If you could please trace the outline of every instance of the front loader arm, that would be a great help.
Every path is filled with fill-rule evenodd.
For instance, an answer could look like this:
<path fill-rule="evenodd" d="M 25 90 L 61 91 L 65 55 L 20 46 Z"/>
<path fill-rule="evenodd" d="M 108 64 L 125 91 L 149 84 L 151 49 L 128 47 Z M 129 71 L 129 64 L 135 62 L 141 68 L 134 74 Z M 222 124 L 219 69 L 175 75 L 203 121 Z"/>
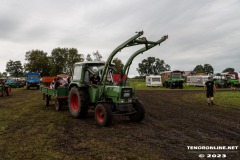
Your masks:
<path fill-rule="evenodd" d="M 140 54 L 141 54 L 146 51 L 156 46 L 157 45 L 159 45 L 168 38 L 168 35 L 163 36 L 160 40 L 159 40 L 155 42 L 151 41 L 146 41 L 146 46 L 138 50 L 133 54 L 132 55 L 128 60 L 124 66 L 123 71 L 121 76 L 121 80 L 122 80 L 124 75 L 126 74 L 127 70 L 129 70 L 130 66 L 131 65 L 134 58 Z M 126 82 L 127 77 L 126 75 L 126 79 L 123 81 Z"/>
<path fill-rule="evenodd" d="M 111 63 L 114 56 L 120 51 L 124 48 L 127 47 L 131 46 L 136 45 L 138 44 L 135 44 L 135 40 L 142 35 L 143 35 L 143 31 L 139 32 L 134 36 L 129 39 L 120 45 L 114 50 L 113 51 L 108 58 L 105 65 L 102 76 L 101 81 L 102 83 L 104 79 L 105 76 L 106 78 L 106 75 L 105 75 L 107 71 L 107 70 Z"/>

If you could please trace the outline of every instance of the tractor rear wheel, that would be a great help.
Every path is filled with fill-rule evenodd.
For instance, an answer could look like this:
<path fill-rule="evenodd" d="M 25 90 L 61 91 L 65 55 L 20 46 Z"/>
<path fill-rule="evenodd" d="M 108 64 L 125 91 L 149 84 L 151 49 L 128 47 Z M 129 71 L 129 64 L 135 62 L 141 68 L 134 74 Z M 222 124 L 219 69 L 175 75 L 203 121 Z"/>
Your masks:
<path fill-rule="evenodd" d="M 98 125 L 101 126 L 108 126 L 112 124 L 112 109 L 110 105 L 108 104 L 99 103 L 99 105 L 98 103 L 95 109 L 95 118 L 97 122 Z"/>
<path fill-rule="evenodd" d="M 145 110 L 143 104 L 139 101 L 138 100 L 134 103 L 133 104 L 134 109 L 135 107 L 136 113 L 132 114 L 129 116 L 130 120 L 130 121 L 135 122 L 140 122 L 144 119 L 145 115 Z"/>
<path fill-rule="evenodd" d="M 63 103 L 61 99 L 56 99 L 55 102 L 55 107 L 56 111 L 60 111 L 62 108 Z"/>
<path fill-rule="evenodd" d="M 68 102 L 69 102 L 68 104 L 69 110 L 72 116 L 76 118 L 85 118 L 88 112 L 88 108 L 86 99 L 85 98 L 87 97 L 87 93 L 82 90 L 80 90 L 76 87 L 72 87 L 69 93 Z"/>

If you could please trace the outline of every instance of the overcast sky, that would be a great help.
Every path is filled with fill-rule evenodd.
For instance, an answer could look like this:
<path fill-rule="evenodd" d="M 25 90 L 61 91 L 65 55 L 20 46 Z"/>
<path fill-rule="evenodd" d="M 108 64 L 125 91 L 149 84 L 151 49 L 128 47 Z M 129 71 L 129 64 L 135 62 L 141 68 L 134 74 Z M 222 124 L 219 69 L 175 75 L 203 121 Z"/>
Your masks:
<path fill-rule="evenodd" d="M 135 58 L 130 70 L 130 76 L 138 75 L 136 69 L 142 60 L 150 56 L 162 59 L 165 63 L 170 65 L 172 70 L 192 70 L 197 65 L 211 64 L 216 72 L 221 72 L 228 67 L 233 67 L 238 73 L 240 70 L 240 2 L 239 0 L 0 0 L 0 72 L 5 72 L 6 63 L 10 60 L 16 61 L 19 60 L 24 64 L 25 54 L 28 50 L 39 49 L 51 54 L 52 49 L 59 47 L 77 48 L 80 53 L 85 55 L 90 54 L 98 50 L 102 55 L 104 61 L 116 47 L 134 35 L 136 31 L 144 31 L 144 36 L 149 40 L 156 41 L 166 34 L 170 37 L 160 45 Z M 130 55 L 135 51 L 131 49 L 125 49 L 116 56 L 125 62 Z M 138 46 L 133 48 L 137 50 Z"/>

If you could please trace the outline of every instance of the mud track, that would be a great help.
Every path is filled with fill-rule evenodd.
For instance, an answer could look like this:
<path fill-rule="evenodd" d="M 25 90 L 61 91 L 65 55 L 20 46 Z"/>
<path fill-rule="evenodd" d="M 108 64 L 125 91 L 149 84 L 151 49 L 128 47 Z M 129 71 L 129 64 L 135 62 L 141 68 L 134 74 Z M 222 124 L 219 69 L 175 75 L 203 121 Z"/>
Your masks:
<path fill-rule="evenodd" d="M 223 151 L 219 152 L 195 152 L 187 150 L 187 146 L 240 146 L 240 109 L 235 109 L 230 107 L 226 108 L 217 104 L 210 107 L 206 105 L 205 99 L 193 99 L 193 95 L 199 93 L 199 91 L 169 90 L 170 91 L 137 91 L 137 95 L 144 105 L 146 110 L 146 116 L 143 122 L 139 123 L 130 123 L 127 117 L 114 117 L 114 124 L 110 127 L 105 128 L 97 126 L 95 121 L 93 112 L 91 110 L 87 119 L 76 119 L 72 118 L 66 106 L 62 112 L 54 111 L 53 98 L 49 107 L 45 107 L 41 101 L 41 96 L 40 91 L 34 90 L 22 90 L 16 92 L 10 97 L 5 97 L 0 100 L 0 128 L 0 159 L 157 159 L 198 159 L 199 153 L 222 153 L 227 154 L 227 159 L 236 159 L 240 157 L 239 148 L 237 152 L 229 152 Z M 5 116 L 9 113 L 10 116 Z"/>

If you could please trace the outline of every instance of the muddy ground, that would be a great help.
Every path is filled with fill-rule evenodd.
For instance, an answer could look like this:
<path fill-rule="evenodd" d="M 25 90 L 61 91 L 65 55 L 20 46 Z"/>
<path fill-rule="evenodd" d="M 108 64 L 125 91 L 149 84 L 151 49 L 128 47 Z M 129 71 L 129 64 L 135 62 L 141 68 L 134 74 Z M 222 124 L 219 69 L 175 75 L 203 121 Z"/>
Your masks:
<path fill-rule="evenodd" d="M 100 127 L 96 125 L 93 112 L 90 112 L 87 119 L 75 119 L 71 117 L 66 106 L 63 111 L 57 112 L 54 108 L 54 102 L 52 101 L 49 107 L 44 106 L 41 100 L 41 95 L 39 90 L 15 89 L 11 97 L 5 97 L 0 99 L 0 159 L 86 159 L 189 159 L 199 159 L 198 155 L 203 153 L 206 156 L 213 153 L 218 154 L 226 154 L 227 159 L 237 159 L 240 157 L 239 148 L 237 152 L 229 151 L 189 151 L 186 146 L 240 146 L 240 110 L 233 107 L 224 107 L 217 104 L 210 107 L 206 105 L 205 99 L 197 99 L 193 96 L 201 91 L 168 90 L 164 91 L 137 91 L 137 94 L 145 106 L 146 112 L 146 116 L 143 122 L 139 123 L 130 123 L 127 117 L 114 117 L 114 124 L 110 127 Z"/>

